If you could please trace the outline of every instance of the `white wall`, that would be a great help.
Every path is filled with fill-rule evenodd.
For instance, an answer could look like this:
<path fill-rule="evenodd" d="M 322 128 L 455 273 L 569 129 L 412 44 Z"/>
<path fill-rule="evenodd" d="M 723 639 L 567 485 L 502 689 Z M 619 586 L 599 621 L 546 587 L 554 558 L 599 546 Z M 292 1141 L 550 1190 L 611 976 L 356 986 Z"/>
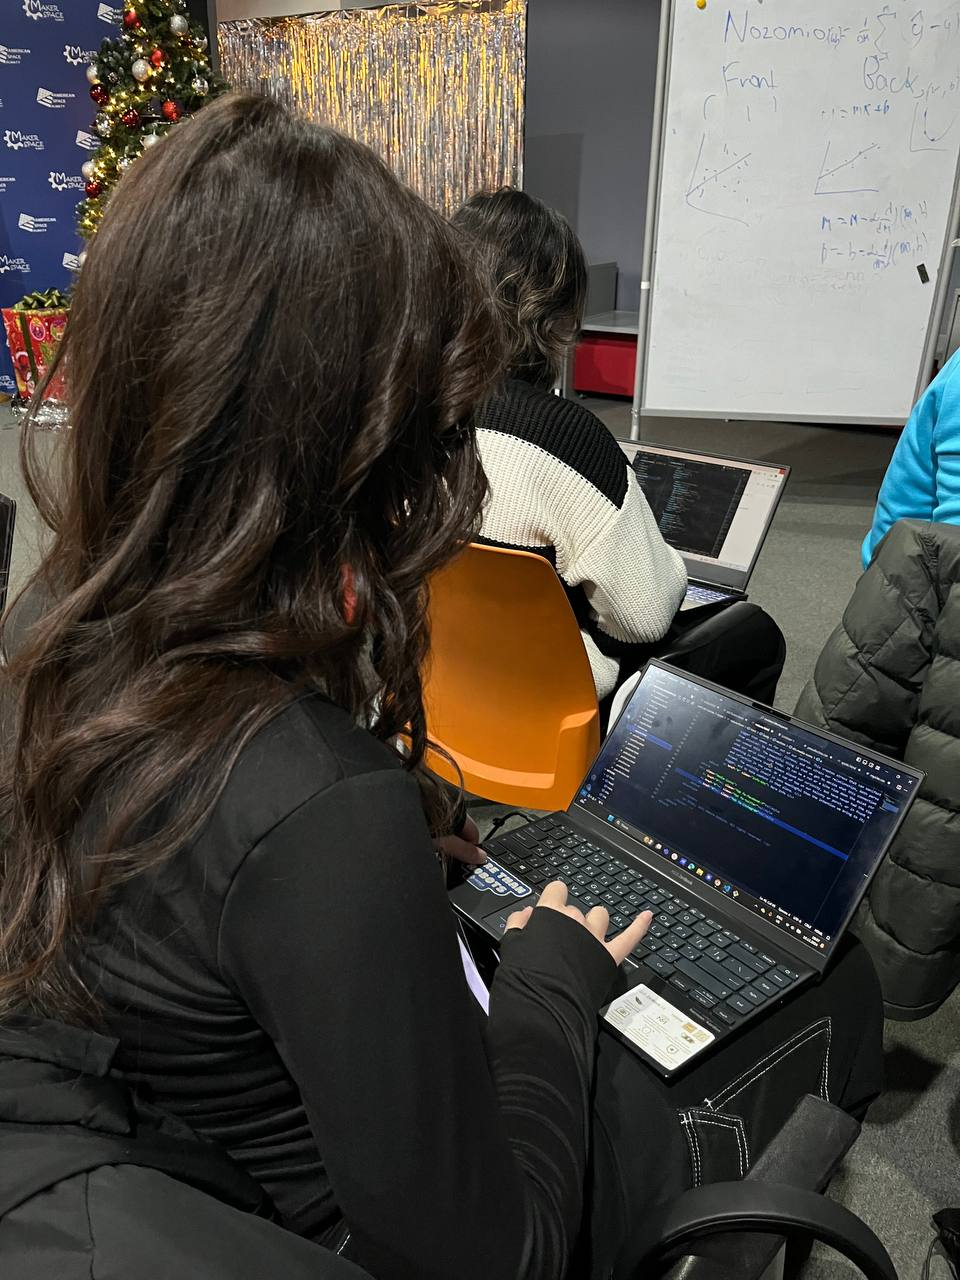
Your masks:
<path fill-rule="evenodd" d="M 617 261 L 620 271 L 618 307 L 635 312 L 639 307 L 643 237 L 658 46 L 659 0 L 529 0 L 524 188 L 563 212 L 577 229 L 590 263 Z"/>

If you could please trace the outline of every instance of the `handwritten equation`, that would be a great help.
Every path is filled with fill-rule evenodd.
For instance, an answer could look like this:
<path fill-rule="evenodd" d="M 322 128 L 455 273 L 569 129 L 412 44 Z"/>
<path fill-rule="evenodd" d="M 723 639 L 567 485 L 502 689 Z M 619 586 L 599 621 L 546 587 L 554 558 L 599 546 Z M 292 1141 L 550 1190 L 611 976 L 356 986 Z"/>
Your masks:
<path fill-rule="evenodd" d="M 937 151 L 955 153 L 960 141 L 960 0 L 944 5 L 876 3 L 850 13 L 850 21 L 805 21 L 801 4 L 790 21 L 771 19 L 777 7 L 750 0 L 728 6 L 721 15 L 716 69 L 700 103 L 695 158 L 683 190 L 683 201 L 709 225 L 734 224 L 749 228 L 769 215 L 771 130 L 789 132 L 790 124 L 779 118 L 787 105 L 796 120 L 796 97 L 826 83 L 831 98 L 804 105 L 800 115 L 821 133 L 819 149 L 804 137 L 804 162 L 808 167 L 808 195 L 817 211 L 810 220 L 809 269 L 828 268 L 841 272 L 847 284 L 859 281 L 861 267 L 873 273 L 920 262 L 939 251 L 928 226 L 928 201 L 921 187 L 912 203 L 885 201 L 909 157 Z"/>

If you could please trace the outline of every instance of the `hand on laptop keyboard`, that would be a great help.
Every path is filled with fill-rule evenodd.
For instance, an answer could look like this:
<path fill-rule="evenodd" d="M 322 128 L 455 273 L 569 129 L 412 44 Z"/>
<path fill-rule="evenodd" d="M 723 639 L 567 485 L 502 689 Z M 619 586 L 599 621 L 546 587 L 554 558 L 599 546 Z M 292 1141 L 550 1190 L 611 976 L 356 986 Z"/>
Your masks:
<path fill-rule="evenodd" d="M 678 886 L 656 881 L 620 860 L 568 824 L 564 815 L 554 813 L 488 843 L 489 855 L 536 892 L 543 892 L 560 876 L 567 883 L 581 912 L 593 916 L 592 908 L 603 906 L 609 912 L 608 943 L 615 942 L 618 931 L 633 928 L 630 922 L 638 911 L 656 913 L 653 924 L 625 961 L 628 966 L 649 969 L 728 1025 L 734 1025 L 769 1000 L 778 1000 L 799 981 L 799 974 L 727 928 L 677 891 Z"/>
<path fill-rule="evenodd" d="M 616 965 L 620 965 L 642 941 L 653 921 L 653 913 L 648 910 L 643 912 L 630 924 L 619 933 L 607 938 L 610 922 L 609 912 L 603 906 L 594 906 L 584 914 L 578 907 L 568 903 L 568 888 L 562 881 L 554 880 L 545 886 L 536 907 L 558 910 L 587 928 L 608 951 Z M 529 920 L 535 907 L 528 907 L 509 916 L 506 930 L 523 928 Z"/>

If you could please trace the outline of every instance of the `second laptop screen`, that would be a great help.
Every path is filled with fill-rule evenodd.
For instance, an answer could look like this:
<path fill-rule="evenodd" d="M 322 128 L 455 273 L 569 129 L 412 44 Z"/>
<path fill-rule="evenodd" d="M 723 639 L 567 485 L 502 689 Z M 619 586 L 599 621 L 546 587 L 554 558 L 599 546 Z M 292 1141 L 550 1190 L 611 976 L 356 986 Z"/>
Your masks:
<path fill-rule="evenodd" d="M 641 446 L 633 456 L 633 469 L 666 542 L 691 559 L 717 562 L 745 572 L 750 568 L 786 475 L 780 468 L 716 459 Z"/>

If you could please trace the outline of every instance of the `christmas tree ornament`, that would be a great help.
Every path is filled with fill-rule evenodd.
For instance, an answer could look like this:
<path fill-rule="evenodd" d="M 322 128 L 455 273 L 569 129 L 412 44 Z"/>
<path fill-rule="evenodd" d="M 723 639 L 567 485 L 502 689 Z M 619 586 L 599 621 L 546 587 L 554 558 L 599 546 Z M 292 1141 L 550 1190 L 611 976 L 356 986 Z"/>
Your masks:
<path fill-rule="evenodd" d="M 112 0 L 122 12 L 116 33 L 104 41 L 86 66 L 87 83 L 98 109 L 91 131 L 99 135 L 99 144 L 81 167 L 87 197 L 76 207 L 79 233 L 88 240 L 96 234 L 114 186 L 140 155 L 163 139 L 171 126 L 200 109 L 208 99 L 223 93 L 227 86 L 210 62 L 209 41 L 188 13 L 188 0 Z M 0 10 L 11 1 L 0 0 Z"/>

